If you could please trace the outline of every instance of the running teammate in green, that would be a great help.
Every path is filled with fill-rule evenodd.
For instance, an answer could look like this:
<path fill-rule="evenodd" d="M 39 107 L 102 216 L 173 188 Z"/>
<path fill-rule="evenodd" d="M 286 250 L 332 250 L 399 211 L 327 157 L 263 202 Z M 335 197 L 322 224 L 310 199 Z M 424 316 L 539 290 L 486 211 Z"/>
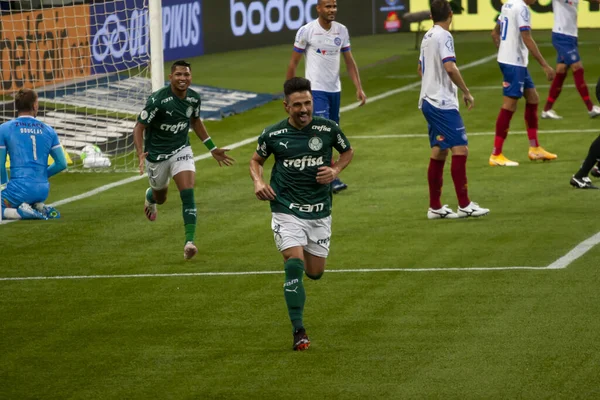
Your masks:
<path fill-rule="evenodd" d="M 149 98 L 145 107 L 140 114 L 134 130 L 134 141 L 139 161 L 140 174 L 147 172 L 150 185 L 145 194 L 145 215 L 151 221 L 155 221 L 157 214 L 157 204 L 162 204 L 166 201 L 170 177 L 174 180 L 180 193 L 185 231 L 184 259 L 191 259 L 198 251 L 194 243 L 197 217 L 197 211 L 194 196 L 195 172 L 195 164 L 189 138 L 190 126 L 207 147 L 219 165 L 230 165 L 235 161 L 225 153 L 230 150 L 217 148 L 208 134 L 200 118 L 201 100 L 199 94 L 189 88 L 192 79 L 190 63 L 180 60 L 173 63 L 169 77 L 170 84 L 155 92 Z"/>
<path fill-rule="evenodd" d="M 306 295 L 303 284 L 304 272 L 309 279 L 318 280 L 324 272 L 330 244 L 332 194 L 330 184 L 350 162 L 353 156 L 353 149 L 344 134 L 335 122 L 327 119 L 313 116 L 313 100 L 310 81 L 304 78 L 296 77 L 286 81 L 284 85 L 284 107 L 290 117 L 265 129 L 258 139 L 258 146 L 250 162 L 250 171 L 254 184 L 255 195 L 260 200 L 270 200 L 272 215 L 272 227 L 276 246 L 283 256 L 285 272 L 284 294 L 294 333 L 293 350 L 306 350 L 310 343 L 303 324 L 303 312 Z M 275 159 L 269 185 L 263 180 L 263 164 L 272 153 Z M 340 153 L 339 160 L 331 165 L 333 147 Z"/>

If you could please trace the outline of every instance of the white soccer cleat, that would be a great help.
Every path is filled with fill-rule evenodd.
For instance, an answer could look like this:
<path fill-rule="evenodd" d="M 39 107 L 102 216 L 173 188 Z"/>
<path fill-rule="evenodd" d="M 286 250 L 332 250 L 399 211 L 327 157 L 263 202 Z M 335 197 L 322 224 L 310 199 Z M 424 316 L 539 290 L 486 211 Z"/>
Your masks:
<path fill-rule="evenodd" d="M 184 260 L 188 260 L 192 258 L 197 254 L 198 250 L 194 243 L 190 241 L 189 241 L 185 244 L 184 249 Z"/>
<path fill-rule="evenodd" d="M 563 117 L 558 115 L 553 109 L 551 109 L 547 111 L 542 111 L 541 116 L 542 119 L 551 119 L 558 120 L 563 118 Z"/>
<path fill-rule="evenodd" d="M 465 208 L 459 207 L 457 213 L 459 218 L 478 217 L 487 215 L 490 211 L 489 209 L 481 207 L 476 203 L 471 201 Z"/>
<path fill-rule="evenodd" d="M 427 214 L 428 219 L 454 219 L 458 218 L 458 214 L 454 213 L 453 210 L 446 205 L 444 205 L 439 209 L 435 209 L 429 208 Z"/>
<path fill-rule="evenodd" d="M 595 118 L 599 116 L 600 116 L 600 106 L 594 105 L 591 111 L 588 112 L 590 118 Z"/>
<path fill-rule="evenodd" d="M 157 216 L 157 204 L 155 203 L 150 203 L 145 196 L 144 211 L 147 218 L 151 221 L 155 221 Z M 149 187 L 146 192 L 146 194 L 148 190 L 152 190 Z"/>

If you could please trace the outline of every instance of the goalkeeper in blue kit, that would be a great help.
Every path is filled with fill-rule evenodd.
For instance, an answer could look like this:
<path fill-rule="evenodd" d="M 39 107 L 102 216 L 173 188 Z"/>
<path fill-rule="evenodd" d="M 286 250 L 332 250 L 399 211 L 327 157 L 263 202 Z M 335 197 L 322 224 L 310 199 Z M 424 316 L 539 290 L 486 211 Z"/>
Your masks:
<path fill-rule="evenodd" d="M 49 178 L 65 169 L 68 165 L 57 135 L 53 128 L 36 118 L 39 106 L 37 93 L 30 89 L 22 89 L 15 95 L 15 106 L 18 114 L 17 118 L 5 123 L 0 126 L 0 183 L 7 188 L 0 193 L 0 200 L 2 216 L 6 219 L 53 219 L 61 217 L 59 213 L 55 208 L 43 204 L 49 193 Z M 10 181 L 5 167 L 7 154 L 10 158 Z M 54 163 L 48 167 L 47 163 L 50 155 L 54 159 Z"/>

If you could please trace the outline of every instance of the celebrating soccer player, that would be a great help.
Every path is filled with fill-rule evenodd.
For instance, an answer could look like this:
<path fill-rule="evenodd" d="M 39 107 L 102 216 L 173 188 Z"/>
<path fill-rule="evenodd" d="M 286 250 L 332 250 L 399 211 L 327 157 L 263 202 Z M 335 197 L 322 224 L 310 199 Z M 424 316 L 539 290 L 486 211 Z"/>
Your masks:
<path fill-rule="evenodd" d="M 576 87 L 587 108 L 589 116 L 594 118 L 600 115 L 600 107 L 593 105 L 589 94 L 588 87 L 584 78 L 584 71 L 578 48 L 578 30 L 577 21 L 579 0 L 552 0 L 554 16 L 554 23 L 552 33 L 552 43 L 557 52 L 557 58 L 556 75 L 552 83 L 544 109 L 541 116 L 545 119 L 563 119 L 553 110 L 553 106 L 560 94 L 569 68 L 573 70 L 573 76 Z M 600 3 L 600 0 L 587 0 L 593 2 Z"/>
<path fill-rule="evenodd" d="M 10 178 L 4 191 L 0 192 L 1 198 L 1 211 L 5 219 L 54 219 L 60 217 L 60 213 L 54 208 L 43 203 L 48 197 L 50 185 L 48 179 L 66 168 L 67 164 L 65 156 L 57 135 L 53 128 L 36 118 L 39 109 L 38 96 L 36 92 L 30 89 L 20 89 L 15 97 L 15 106 L 18 114 L 17 118 L 0 126 L 0 184 L 5 184 L 8 178 L 5 166 L 7 153 L 10 158 Z M 52 165 L 48 166 L 49 155 L 55 160 Z"/>
<path fill-rule="evenodd" d="M 445 0 L 435 0 L 431 3 L 430 10 L 434 25 L 424 36 L 421 46 L 418 72 L 422 79 L 422 85 L 419 100 L 419 106 L 428 122 L 430 146 L 432 150 L 428 171 L 428 179 L 430 195 L 430 205 L 427 215 L 429 219 L 477 217 L 489 214 L 489 209 L 483 208 L 469 199 L 467 188 L 466 163 L 468 152 L 468 144 L 465 127 L 458 110 L 459 106 L 456 87 L 460 87 L 463 94 L 463 99 L 469 110 L 474 106 L 474 100 L 467 87 L 456 64 L 453 38 L 449 30 L 453 15 L 449 2 Z M 450 149 L 452 153 L 451 173 L 458 201 L 458 210 L 456 214 L 449 206 L 440 204 L 443 179 L 443 169 Z"/>
<path fill-rule="evenodd" d="M 353 156 L 353 150 L 344 134 L 335 122 L 321 117 L 313 117 L 313 100 L 310 81 L 304 78 L 296 77 L 285 82 L 284 87 L 285 98 L 284 105 L 289 117 L 265 129 L 258 139 L 258 146 L 250 162 L 250 171 L 254 184 L 255 195 L 260 200 L 270 201 L 272 216 L 272 228 L 276 246 L 283 256 L 285 274 L 284 295 L 293 329 L 293 350 L 306 350 L 310 343 L 303 324 L 303 313 L 306 295 L 303 283 L 303 274 L 314 280 L 320 279 L 324 272 L 330 244 L 332 196 L 329 185 L 350 162 Z M 269 185 L 263 180 L 263 164 L 272 153 L 276 157 Z M 338 161 L 331 165 L 333 147 L 341 154 Z"/>
<path fill-rule="evenodd" d="M 356 88 L 356 94 L 361 106 L 365 104 L 367 98 L 362 88 L 358 69 L 351 52 L 350 41 L 348 30 L 345 26 L 335 21 L 337 10 L 337 2 L 333 0 L 318 0 L 317 7 L 318 18 L 300 28 L 297 33 L 291 58 L 287 71 L 286 80 L 295 76 L 297 67 L 303 54 L 306 54 L 305 71 L 305 76 L 311 83 L 313 89 L 314 109 L 314 115 L 332 120 L 339 124 L 340 120 L 340 104 L 341 84 L 339 75 L 340 67 L 340 53 L 343 54 L 348 73 Z M 332 183 L 332 189 L 334 193 L 347 189 L 347 185 L 337 178 Z"/>
<path fill-rule="evenodd" d="M 542 67 L 549 82 L 554 78 L 555 72 L 542 56 L 531 34 L 531 18 L 529 6 L 537 0 L 510 0 L 502 6 L 500 15 L 492 34 L 495 44 L 499 49 L 497 59 L 501 70 L 504 76 L 503 89 L 503 104 L 497 119 L 493 151 L 488 163 L 493 166 L 519 166 L 518 162 L 507 159 L 502 152 L 504 142 L 508 134 L 510 122 L 517 107 L 518 100 L 524 96 L 526 100 L 525 119 L 529 144 L 528 156 L 530 160 L 555 160 L 557 156 L 544 150 L 539 144 L 538 137 L 538 109 L 539 97 L 527 68 L 529 51 Z"/>
<path fill-rule="evenodd" d="M 150 185 L 145 194 L 145 215 L 151 222 L 157 218 L 157 204 L 162 204 L 166 201 L 170 177 L 174 180 L 180 193 L 185 233 L 184 258 L 191 259 L 198 251 L 194 243 L 197 215 L 194 193 L 195 177 L 195 164 L 189 138 L 190 126 L 207 147 L 219 165 L 230 166 L 234 160 L 227 155 L 228 149 L 220 149 L 213 142 L 200 118 L 201 100 L 199 94 L 190 88 L 192 76 L 190 64 L 180 59 L 172 64 L 169 85 L 155 92 L 149 97 L 145 107 L 140 114 L 134 130 L 134 141 L 139 161 L 140 175 L 147 171 Z"/>

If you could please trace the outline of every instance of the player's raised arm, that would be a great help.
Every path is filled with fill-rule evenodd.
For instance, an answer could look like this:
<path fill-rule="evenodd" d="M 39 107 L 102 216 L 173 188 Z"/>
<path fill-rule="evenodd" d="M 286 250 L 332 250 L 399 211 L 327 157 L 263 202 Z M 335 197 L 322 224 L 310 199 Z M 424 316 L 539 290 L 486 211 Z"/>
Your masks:
<path fill-rule="evenodd" d="M 222 149 L 217 147 L 212 140 L 207 131 L 205 126 L 200 118 L 192 117 L 191 122 L 191 126 L 196 134 L 211 153 L 214 159 L 218 162 L 219 166 L 225 165 L 226 166 L 231 166 L 236 161 L 225 153 L 231 150 L 227 149 Z"/>

